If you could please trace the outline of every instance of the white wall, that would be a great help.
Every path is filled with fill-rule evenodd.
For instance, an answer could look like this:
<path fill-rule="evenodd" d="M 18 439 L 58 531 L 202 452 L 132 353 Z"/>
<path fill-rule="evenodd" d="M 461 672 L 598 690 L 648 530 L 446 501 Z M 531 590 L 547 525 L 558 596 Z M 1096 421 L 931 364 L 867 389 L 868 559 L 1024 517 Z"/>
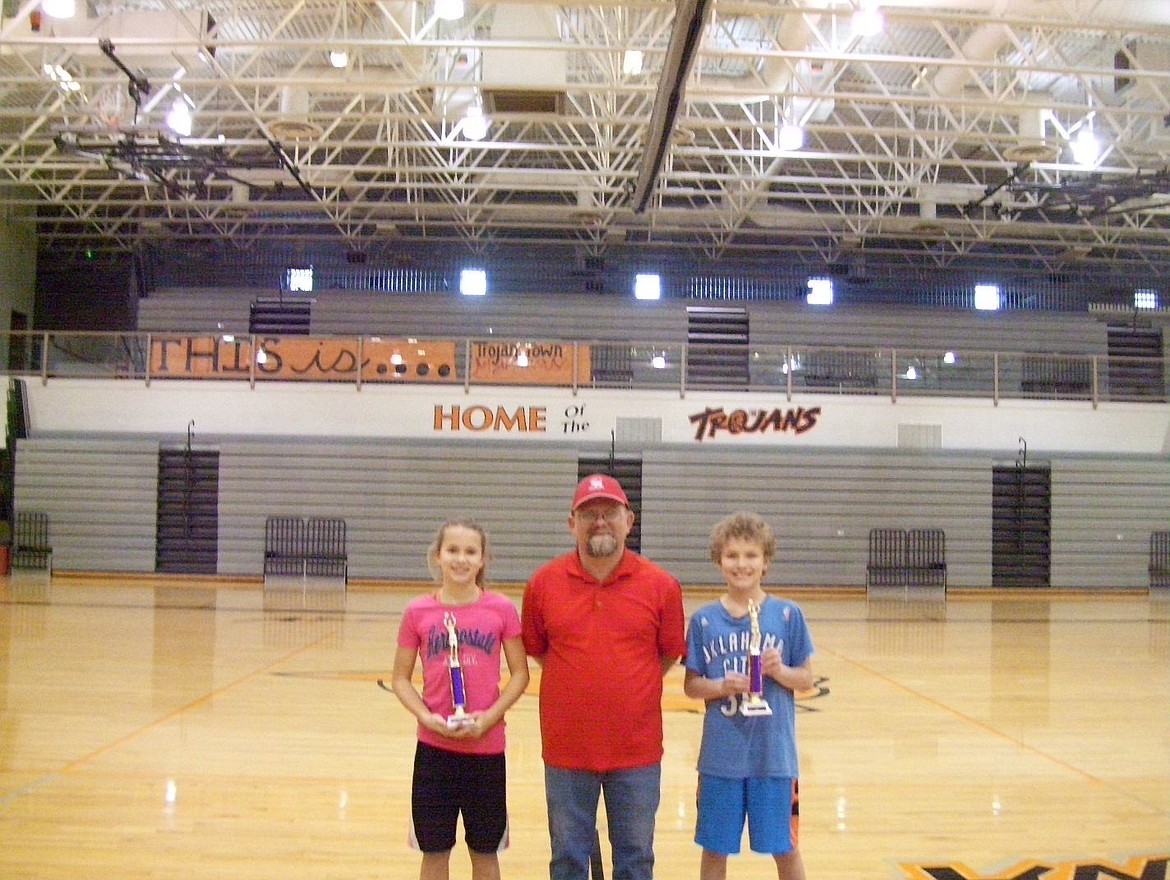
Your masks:
<path fill-rule="evenodd" d="M 1170 456 L 1170 405 L 1062 401 L 950 399 L 829 395 L 795 396 L 790 402 L 784 395 L 693 392 L 683 398 L 676 392 L 627 390 L 582 390 L 478 386 L 466 394 L 461 387 L 354 385 L 318 383 L 259 383 L 255 388 L 238 381 L 153 381 L 54 379 L 45 384 L 31 378 L 27 383 L 31 436 L 65 435 L 132 436 L 183 439 L 192 420 L 194 436 L 204 443 L 219 437 L 428 438 L 484 443 L 503 439 L 538 443 L 609 444 L 614 431 L 618 441 L 653 447 L 658 441 L 644 439 L 647 429 L 660 429 L 661 443 L 725 448 L 783 446 L 789 448 L 897 449 L 899 432 L 941 436 L 941 450 L 990 452 L 1014 458 L 1023 437 L 1032 458 L 1058 453 Z M 787 415 L 806 430 L 716 431 L 714 435 L 695 436 L 706 410 L 742 411 L 748 425 L 761 413 Z"/>

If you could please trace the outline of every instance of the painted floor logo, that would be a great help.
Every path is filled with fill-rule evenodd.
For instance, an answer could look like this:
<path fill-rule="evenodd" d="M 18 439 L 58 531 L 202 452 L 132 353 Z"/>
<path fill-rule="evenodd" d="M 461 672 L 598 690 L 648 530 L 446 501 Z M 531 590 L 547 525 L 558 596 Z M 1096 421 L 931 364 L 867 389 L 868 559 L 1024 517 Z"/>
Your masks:
<path fill-rule="evenodd" d="M 1124 863 L 1085 861 L 1053 863 L 1034 861 L 1021 862 L 1007 870 L 990 873 L 980 873 L 958 863 L 937 866 L 902 864 L 904 880 L 1170 880 L 1170 854 L 1129 857 Z"/>

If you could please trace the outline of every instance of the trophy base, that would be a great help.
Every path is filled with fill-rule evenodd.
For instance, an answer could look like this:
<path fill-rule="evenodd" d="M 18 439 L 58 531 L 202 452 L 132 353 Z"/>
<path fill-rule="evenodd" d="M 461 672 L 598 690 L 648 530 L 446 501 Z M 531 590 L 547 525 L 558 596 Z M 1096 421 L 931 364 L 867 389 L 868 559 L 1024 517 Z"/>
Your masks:
<path fill-rule="evenodd" d="M 447 718 L 446 722 L 448 729 L 454 730 L 474 724 L 474 718 L 464 715 L 452 715 Z"/>
<path fill-rule="evenodd" d="M 763 698 L 755 701 L 744 701 L 741 705 L 741 714 L 747 717 L 765 716 L 769 716 L 773 714 L 770 706 Z"/>

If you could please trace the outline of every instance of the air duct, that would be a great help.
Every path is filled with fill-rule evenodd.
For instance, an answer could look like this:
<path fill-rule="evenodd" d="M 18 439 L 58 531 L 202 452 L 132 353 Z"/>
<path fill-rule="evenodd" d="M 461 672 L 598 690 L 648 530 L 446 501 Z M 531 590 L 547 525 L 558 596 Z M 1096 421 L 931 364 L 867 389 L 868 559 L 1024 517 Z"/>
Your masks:
<path fill-rule="evenodd" d="M 486 111 L 490 113 L 559 113 L 564 108 L 568 58 L 564 50 L 487 46 L 482 51 L 480 81 Z M 495 8 L 491 32 L 492 39 L 505 42 L 561 43 L 556 7 L 513 4 L 501 4 Z"/>
<path fill-rule="evenodd" d="M 1002 23 L 990 23 L 979 26 L 969 35 L 960 48 L 960 54 L 953 60 L 982 63 L 989 63 L 993 61 L 1000 50 L 1011 43 L 1011 29 Z M 948 64 L 940 69 L 934 77 L 933 86 L 938 95 L 942 97 L 954 96 L 970 85 L 977 85 L 978 75 L 970 66 L 959 64 Z M 995 11 L 996 15 L 1003 12 L 1000 8 L 1003 4 L 999 2 Z"/>

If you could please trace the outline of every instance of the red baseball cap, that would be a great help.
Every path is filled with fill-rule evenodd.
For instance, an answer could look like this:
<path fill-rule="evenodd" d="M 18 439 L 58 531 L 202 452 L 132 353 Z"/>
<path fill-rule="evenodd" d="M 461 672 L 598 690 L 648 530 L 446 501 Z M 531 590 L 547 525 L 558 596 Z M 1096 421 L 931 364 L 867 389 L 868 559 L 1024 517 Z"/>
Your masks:
<path fill-rule="evenodd" d="M 605 499 L 617 502 L 629 508 L 629 503 L 626 495 L 619 482 L 611 476 L 600 474 L 592 474 L 581 480 L 576 489 L 570 510 L 575 510 L 584 503 L 597 499 Z"/>

